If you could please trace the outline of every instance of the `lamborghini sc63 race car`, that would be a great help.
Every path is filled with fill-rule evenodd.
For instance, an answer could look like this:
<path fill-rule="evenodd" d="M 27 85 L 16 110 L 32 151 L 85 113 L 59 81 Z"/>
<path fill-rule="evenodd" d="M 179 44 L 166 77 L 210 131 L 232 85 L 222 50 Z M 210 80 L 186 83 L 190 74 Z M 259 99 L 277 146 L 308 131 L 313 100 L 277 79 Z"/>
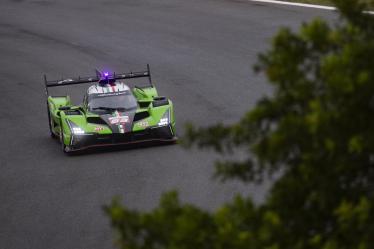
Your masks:
<path fill-rule="evenodd" d="M 84 149 L 91 147 L 135 143 L 147 141 L 176 141 L 174 115 L 172 102 L 166 97 L 159 96 L 156 89 L 152 83 L 149 67 L 147 64 L 147 71 L 126 73 L 122 74 L 113 74 L 96 72 L 96 77 L 87 77 L 83 78 L 67 79 L 56 81 L 47 81 L 46 76 L 44 76 L 48 113 L 50 133 L 52 137 L 59 138 L 62 146 L 62 150 L 66 153 Z M 82 105 L 74 105 L 69 96 L 50 96 L 48 90 L 50 87 L 54 87 L 79 84 L 85 83 L 92 83 L 84 95 L 84 99 Z M 123 81 L 142 77 L 148 78 L 148 82 L 146 86 L 135 86 L 131 87 Z"/>

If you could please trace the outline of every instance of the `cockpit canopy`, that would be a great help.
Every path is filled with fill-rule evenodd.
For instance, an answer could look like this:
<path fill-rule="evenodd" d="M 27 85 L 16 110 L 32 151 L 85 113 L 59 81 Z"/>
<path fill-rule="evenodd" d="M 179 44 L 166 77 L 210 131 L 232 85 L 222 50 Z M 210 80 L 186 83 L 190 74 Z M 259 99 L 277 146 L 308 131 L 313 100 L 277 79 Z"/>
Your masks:
<path fill-rule="evenodd" d="M 133 94 L 128 86 L 123 83 L 114 83 L 116 84 L 100 85 L 95 85 L 90 87 L 87 92 L 87 107 L 88 111 L 95 113 L 100 114 L 110 113 L 114 111 L 122 111 L 122 112 L 130 110 L 137 108 L 137 101 Z"/>

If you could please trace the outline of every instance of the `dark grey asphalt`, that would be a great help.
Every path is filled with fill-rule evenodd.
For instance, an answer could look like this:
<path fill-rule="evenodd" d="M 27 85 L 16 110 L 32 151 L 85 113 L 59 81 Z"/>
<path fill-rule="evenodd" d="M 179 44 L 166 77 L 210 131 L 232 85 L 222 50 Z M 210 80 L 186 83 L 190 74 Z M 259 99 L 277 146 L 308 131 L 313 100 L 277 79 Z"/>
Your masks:
<path fill-rule="evenodd" d="M 233 181 L 223 185 L 212 180 L 214 154 L 183 150 L 179 145 L 104 152 L 72 157 L 65 156 L 60 150 L 59 144 L 49 138 L 44 95 L 41 79 L 41 74 L 46 73 L 52 78 L 79 75 L 91 75 L 94 67 L 115 70 L 116 72 L 143 69 L 146 63 L 150 63 L 153 70 L 153 77 L 160 93 L 174 99 L 179 132 L 183 132 L 183 123 L 189 120 L 199 125 L 235 121 L 264 94 L 270 91 L 263 78 L 252 74 L 251 67 L 256 60 L 256 54 L 269 46 L 269 39 L 280 26 L 298 27 L 301 22 L 318 15 L 327 17 L 333 14 L 326 11 L 258 4 L 244 1 L 204 0 L 80 0 L 0 0 L 0 7 L 0 237 L 0 249 L 7 249 L 93 249 L 112 248 L 112 235 L 107 218 L 102 213 L 101 206 L 109 202 L 114 195 L 120 195 L 125 203 L 133 208 L 149 209 L 156 205 L 161 193 L 170 189 L 179 189 L 183 201 L 192 202 L 204 208 L 213 209 L 222 203 L 231 199 L 236 192 L 252 195 L 258 202 L 264 197 L 268 184 L 260 186 L 246 186 Z M 75 100 L 79 102 L 84 86 L 71 89 L 63 89 L 59 92 L 70 92 Z"/>

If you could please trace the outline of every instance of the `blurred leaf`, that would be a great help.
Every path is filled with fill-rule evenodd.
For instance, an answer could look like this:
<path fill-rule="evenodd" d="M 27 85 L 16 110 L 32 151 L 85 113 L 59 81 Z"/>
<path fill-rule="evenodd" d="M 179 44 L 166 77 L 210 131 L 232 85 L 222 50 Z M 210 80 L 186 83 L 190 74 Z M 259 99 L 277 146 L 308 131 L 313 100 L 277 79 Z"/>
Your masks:
<path fill-rule="evenodd" d="M 368 8 L 367 2 L 352 0 L 335 0 L 341 18 L 333 24 L 320 19 L 303 24 L 298 33 L 283 27 L 274 38 L 270 49 L 259 55 L 258 63 L 254 67 L 256 72 L 265 74 L 274 91 L 272 96 L 262 98 L 253 109 L 244 114 L 239 122 L 232 124 L 218 124 L 208 127 L 197 127 L 192 124 L 186 125 L 186 134 L 182 140 L 185 146 L 212 149 L 222 155 L 230 154 L 230 161 L 225 157 L 216 163 L 216 178 L 225 181 L 235 179 L 248 183 L 259 183 L 271 175 L 275 181 L 264 202 L 255 206 L 250 197 L 237 196 L 233 201 L 224 205 L 213 212 L 208 212 L 192 205 L 182 203 L 175 191 L 163 195 L 159 206 L 152 210 L 145 212 L 128 209 L 117 199 L 103 209 L 111 220 L 112 227 L 117 233 L 118 248 L 135 249 L 196 249 L 204 248 L 211 249 L 369 249 L 374 248 L 374 47 L 374 16 L 362 12 Z M 243 153 L 247 155 L 238 160 L 235 153 Z"/>

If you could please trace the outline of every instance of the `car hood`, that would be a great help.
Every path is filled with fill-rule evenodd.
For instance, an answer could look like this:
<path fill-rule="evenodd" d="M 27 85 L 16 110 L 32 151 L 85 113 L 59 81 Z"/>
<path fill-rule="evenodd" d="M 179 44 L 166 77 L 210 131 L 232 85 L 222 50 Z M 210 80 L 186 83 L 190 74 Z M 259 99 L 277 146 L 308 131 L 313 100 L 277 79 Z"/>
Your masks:
<path fill-rule="evenodd" d="M 124 112 L 116 111 L 112 113 L 108 114 L 103 114 L 99 115 L 101 119 L 105 121 L 112 131 L 114 133 L 124 133 L 131 132 L 132 130 L 134 118 L 136 111 L 137 110 L 132 110 L 134 111 L 128 111 Z"/>

